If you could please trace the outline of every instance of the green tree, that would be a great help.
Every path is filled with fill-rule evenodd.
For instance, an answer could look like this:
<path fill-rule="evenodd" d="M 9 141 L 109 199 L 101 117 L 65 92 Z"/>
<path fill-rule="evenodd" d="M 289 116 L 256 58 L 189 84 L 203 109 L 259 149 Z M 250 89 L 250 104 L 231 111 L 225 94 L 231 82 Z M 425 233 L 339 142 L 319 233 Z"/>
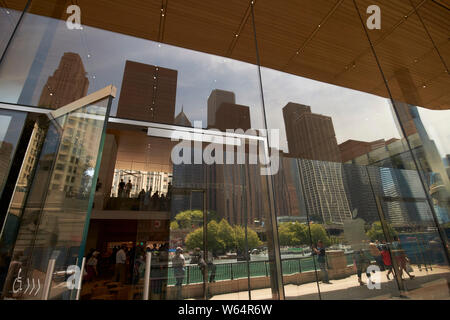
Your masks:
<path fill-rule="evenodd" d="M 192 250 L 197 247 L 202 248 L 203 246 L 203 228 L 198 228 L 193 231 L 189 233 L 186 237 L 185 244 L 186 242 L 186 247 L 190 250 Z"/>
<path fill-rule="evenodd" d="M 218 225 L 218 231 L 217 235 L 223 242 L 224 246 L 224 250 L 226 251 L 234 249 L 236 246 L 236 240 L 233 228 L 231 226 L 225 219 L 222 219 Z"/>
<path fill-rule="evenodd" d="M 219 223 L 213 220 L 214 221 L 209 222 L 207 227 L 208 231 L 208 250 L 210 250 L 214 253 L 223 252 L 234 249 L 243 250 L 245 249 L 245 231 L 243 227 L 239 226 L 231 227 L 227 221 L 223 220 Z M 186 240 L 186 246 L 190 251 L 197 247 L 203 249 L 203 228 L 199 227 L 187 235 Z M 255 231 L 249 228 L 247 232 L 248 244 L 248 250 L 261 246 L 262 243 Z"/>
<path fill-rule="evenodd" d="M 280 224 L 278 229 L 279 235 L 280 245 L 287 246 L 297 246 L 303 244 L 308 244 L 309 240 L 307 226 L 297 221 L 295 222 L 284 222 Z"/>
<path fill-rule="evenodd" d="M 196 228 L 202 226 L 203 222 L 203 212 L 199 210 L 187 210 L 179 213 L 175 216 L 175 220 L 177 223 L 180 229 L 187 229 Z"/>
<path fill-rule="evenodd" d="M 172 221 L 170 224 L 170 230 L 177 230 L 179 229 L 179 225 L 178 225 L 177 221 Z"/>
<path fill-rule="evenodd" d="M 377 221 L 379 222 L 374 222 L 371 227 L 366 233 L 366 234 L 371 241 L 376 241 L 374 240 L 382 241 L 386 240 L 385 237 L 382 226 L 381 227 L 381 222 Z M 397 236 L 397 232 L 394 229 L 390 224 L 387 224 L 388 233 L 392 239 L 395 236 Z"/>
<path fill-rule="evenodd" d="M 236 249 L 239 250 L 245 250 L 245 229 L 239 225 L 235 225 L 234 228 L 234 232 L 236 239 Z M 248 227 L 247 232 L 248 246 L 248 250 L 250 250 L 259 247 L 262 243 L 259 238 L 256 232 Z"/>
<path fill-rule="evenodd" d="M 329 246 L 331 243 L 330 238 L 329 238 L 325 229 L 321 224 L 311 224 L 310 227 L 312 241 L 314 245 L 317 244 L 318 239 L 319 240 L 323 240 L 322 241 L 325 246 Z"/>
<path fill-rule="evenodd" d="M 295 242 L 294 237 L 295 239 L 295 233 L 289 227 L 289 223 L 280 223 L 278 230 L 279 241 L 281 246 L 291 246 L 296 245 Z"/>
<path fill-rule="evenodd" d="M 175 216 L 175 220 L 177 224 L 179 229 L 194 229 L 202 226 L 204 219 L 203 215 L 203 211 L 199 210 L 187 210 L 180 212 Z M 214 211 L 208 211 L 207 215 L 208 223 L 212 221 L 218 221 L 217 217 L 217 213 Z"/>
<path fill-rule="evenodd" d="M 208 224 L 207 228 L 208 250 L 214 253 L 221 252 L 225 251 L 225 244 L 223 240 L 218 236 L 219 226 L 217 222 L 213 220 Z M 191 250 L 197 247 L 203 250 L 203 228 L 199 227 L 190 233 L 186 237 L 186 247 Z"/>

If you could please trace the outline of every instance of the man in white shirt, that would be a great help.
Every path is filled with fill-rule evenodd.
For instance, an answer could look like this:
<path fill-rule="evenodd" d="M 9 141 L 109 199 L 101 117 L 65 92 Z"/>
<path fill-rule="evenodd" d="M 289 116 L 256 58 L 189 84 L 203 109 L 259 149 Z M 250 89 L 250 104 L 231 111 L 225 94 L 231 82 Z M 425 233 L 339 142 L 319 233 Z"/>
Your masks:
<path fill-rule="evenodd" d="M 120 281 L 121 283 L 125 283 L 126 277 L 126 255 L 125 248 L 126 250 L 126 245 L 122 245 L 120 249 L 116 254 L 116 261 L 115 268 L 114 281 Z"/>

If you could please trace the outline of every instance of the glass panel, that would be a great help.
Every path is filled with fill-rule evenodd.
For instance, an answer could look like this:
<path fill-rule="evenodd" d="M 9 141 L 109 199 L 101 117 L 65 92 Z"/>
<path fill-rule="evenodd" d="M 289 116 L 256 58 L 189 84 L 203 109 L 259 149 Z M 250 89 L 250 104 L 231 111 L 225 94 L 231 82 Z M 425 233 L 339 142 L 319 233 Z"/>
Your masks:
<path fill-rule="evenodd" d="M 448 152 L 448 142 L 441 138 L 448 134 L 448 111 L 442 111 L 450 108 L 448 90 L 450 79 L 448 75 L 448 32 L 450 15 L 449 10 L 435 1 L 393 1 L 380 5 L 381 13 L 390 12 L 389 16 L 385 14 L 380 30 L 369 30 L 368 33 L 393 99 L 391 106 L 404 140 L 393 143 L 389 149 L 395 170 L 382 173 L 402 186 L 402 190 L 390 189 L 382 200 L 392 210 L 409 211 L 400 223 L 392 216 L 387 218 L 393 225 L 403 249 L 415 272 L 416 279 L 415 283 L 404 282 L 406 295 L 415 299 L 448 298 L 448 291 L 443 289 L 449 276 L 448 247 L 448 232 L 450 189 L 450 182 L 445 157 Z M 364 11 L 368 1 L 357 1 L 360 12 Z M 405 256 L 398 256 L 400 268 L 405 270 Z M 426 285 L 434 292 L 432 297 L 421 287 Z M 380 81 L 379 88 L 385 87 Z M 408 151 L 409 146 L 414 152 Z"/>
<path fill-rule="evenodd" d="M 14 239 L 12 230 L 16 230 L 19 218 L 15 215 L 11 216 L 7 215 L 8 207 L 11 195 L 15 187 L 15 180 L 13 176 L 18 174 L 22 162 L 13 160 L 23 154 L 22 149 L 27 147 L 21 143 L 21 137 L 26 126 L 27 113 L 0 109 L 0 194 L 1 198 L 0 205 L 0 222 L 2 225 L 0 244 L 0 288 L 3 288 L 3 284 L 5 280 L 8 269 L 9 262 L 11 259 L 11 249 L 14 243 Z"/>
<path fill-rule="evenodd" d="M 313 78 L 327 78 L 332 85 L 264 68 L 262 74 L 268 129 L 279 130 L 280 140 L 278 147 L 280 154 L 280 170 L 273 176 L 279 237 L 283 266 L 284 291 L 287 299 L 385 299 L 401 295 L 396 277 L 389 271 L 396 262 L 388 262 L 391 256 L 390 235 L 385 232 L 394 223 L 383 216 L 385 203 L 378 205 L 377 194 L 396 188 L 409 188 L 413 180 L 392 182 L 381 174 L 390 169 L 396 159 L 386 150 L 402 137 L 393 119 L 389 102 L 386 98 L 345 88 L 357 88 L 361 81 L 373 88 L 384 80 L 369 49 L 369 45 L 353 2 L 328 3 L 315 7 L 316 2 L 305 1 L 305 12 L 298 12 L 299 18 L 290 22 L 300 24 L 315 17 L 315 23 L 308 23 L 308 28 L 288 28 L 297 32 L 279 43 L 292 53 L 279 61 L 285 70 Z M 264 37 L 260 46 L 261 60 L 270 55 L 274 45 Z M 293 11 L 288 2 L 273 4 L 273 11 Z M 264 22 L 269 16 L 262 11 L 256 18 L 256 29 L 263 28 Z M 402 214 L 407 216 L 412 208 L 408 207 Z M 384 88 L 379 95 L 389 96 Z M 421 198 L 420 192 L 409 197 Z M 409 172 L 405 175 L 414 175 L 415 171 Z M 402 158 L 396 164 L 401 167 Z M 310 16 L 299 19 L 302 14 Z"/>
<path fill-rule="evenodd" d="M 0 109 L 0 196 L 1 196 L 6 182 L 18 142 L 21 135 L 27 114 L 24 112 L 19 112 Z"/>
<path fill-rule="evenodd" d="M 44 121 L 35 131 L 28 149 L 34 148 L 34 142 L 39 143 L 44 129 L 46 133 L 40 153 L 28 152 L 25 162 L 36 163 L 36 169 L 31 171 L 31 182 L 25 191 L 25 205 L 19 209 L 20 225 L 3 293 L 6 298 L 19 299 L 29 299 L 44 298 L 44 285 L 46 276 L 50 276 L 50 286 L 49 299 L 69 299 L 73 289 L 66 285 L 68 267 L 82 263 L 78 258 L 84 247 L 84 229 L 89 220 L 89 211 L 92 205 L 93 194 L 91 190 L 96 179 L 97 159 L 101 151 L 106 119 L 110 105 L 110 96 L 94 103 L 79 108 L 50 121 Z M 80 173 L 67 181 L 63 177 L 69 165 L 73 166 Z M 55 259 L 54 274 L 45 275 L 51 259 Z M 28 282 L 36 284 L 35 290 L 28 290 Z M 62 148 L 64 144 L 70 145 L 69 151 Z M 23 166 L 20 175 L 28 171 Z M 13 199 L 17 199 L 21 194 L 14 194 Z M 23 194 L 23 190 L 15 189 Z"/>
<path fill-rule="evenodd" d="M 0 4 L 0 55 L 1 57 L 6 49 L 12 35 L 18 23 L 23 10 L 24 10 L 28 0 L 20 0 L 18 1 L 2 1 Z"/>
<path fill-rule="evenodd" d="M 260 167 L 256 165 L 194 164 L 195 152 L 204 152 L 208 144 L 182 140 L 190 146 L 183 150 L 191 159 L 191 163 L 178 163 L 173 153 L 174 147 L 180 148 L 180 143 L 152 134 L 148 137 L 145 126 L 110 123 L 106 139 L 105 153 L 99 171 L 99 180 L 102 184 L 98 188 L 86 246 L 91 253 L 99 251 L 97 273 L 91 267 L 88 271 L 89 276 L 83 286 L 81 299 L 116 299 L 121 292 L 120 299 L 145 299 L 147 255 L 150 250 L 151 258 L 148 299 L 249 299 L 248 286 L 250 269 L 251 285 L 256 287 L 257 298 L 271 299 L 270 273 L 273 268 L 270 264 L 264 222 L 269 217 L 257 214 L 266 210 L 260 203 L 265 188 L 261 182 Z M 113 210 L 107 206 L 101 206 L 102 192 L 111 190 L 113 194 L 122 196 L 110 198 L 118 203 L 135 202 L 135 208 L 119 205 Z M 126 246 L 127 257 L 125 271 L 115 271 L 119 247 Z M 137 161 L 142 161 L 138 172 L 125 169 L 132 163 L 126 159 L 131 156 Z M 123 173 L 125 186 L 114 185 L 113 181 L 117 180 L 117 173 Z M 126 190 L 134 190 L 134 183 L 140 190 L 138 194 L 131 192 L 128 198 Z M 184 251 L 178 256 L 177 247 Z M 250 207 L 249 214 L 244 210 Z"/>
<path fill-rule="evenodd" d="M 0 66 L 0 101 L 55 109 L 112 83 L 118 88 L 119 97 L 112 102 L 111 115 L 117 118 L 148 122 L 137 124 L 140 130 L 145 129 L 148 123 L 214 129 L 221 131 L 252 128 L 265 129 L 262 107 L 261 90 L 257 72 L 255 43 L 252 21 L 249 17 L 249 3 L 237 1 L 226 3 L 217 1 L 200 4 L 192 10 L 186 2 L 174 2 L 170 4 L 170 19 L 161 19 L 165 13 L 157 2 L 133 3 L 126 6 L 114 2 L 107 6 L 91 1 L 77 1 L 81 11 L 81 29 L 69 29 L 66 23 L 68 17 L 65 2 L 33 0 Z M 148 142 L 133 139 L 136 129 L 124 129 L 134 133 L 116 132 L 117 128 L 111 127 L 108 133 L 121 139 L 111 140 L 111 159 L 103 158 L 105 171 L 97 183 L 94 206 L 99 221 L 107 213 L 105 220 L 114 220 L 109 215 L 112 211 L 119 216 L 125 212 L 167 214 L 168 207 L 149 200 L 146 192 L 152 188 L 150 196 L 163 194 L 167 197 L 169 179 L 175 179 L 167 142 L 155 139 Z M 278 289 L 271 281 L 276 274 L 271 220 L 270 198 L 265 196 L 271 193 L 267 179 L 261 176 L 259 167 L 237 166 L 231 165 L 225 169 L 211 169 L 215 180 L 211 186 L 204 176 L 197 177 L 210 194 L 208 210 L 216 212 L 218 225 L 224 219 L 240 238 L 246 232 L 254 241 L 261 254 L 255 264 L 255 277 L 252 282 L 265 298 L 278 297 Z M 248 269 L 239 260 L 246 256 L 245 241 L 238 246 L 235 242 L 223 248 L 223 268 L 217 267 L 216 279 L 222 278 L 230 282 L 213 283 L 210 287 L 213 297 L 232 294 L 233 299 L 248 299 Z M 93 239 L 86 249 L 96 248 L 102 257 L 110 256 L 115 245 L 121 245 L 124 239 L 128 246 L 152 240 L 142 240 L 134 234 L 148 228 L 134 221 L 126 225 L 130 233 L 122 238 L 119 231 L 97 230 L 93 221 L 91 234 L 111 235 L 111 239 Z M 65 193 L 71 194 L 70 185 L 77 182 L 82 173 L 71 160 L 78 147 L 62 142 L 60 147 L 62 163 L 55 164 L 54 188 L 67 184 Z M 209 42 L 213 48 L 209 54 L 189 50 L 201 42 Z M 171 208 L 170 218 L 172 223 L 177 214 L 188 210 L 185 198 L 175 213 Z M 105 265 L 105 277 L 113 277 L 115 261 L 113 254 L 111 266 Z M 71 124 L 71 118 L 65 120 L 68 126 L 67 131 L 75 134 L 78 129 Z M 183 297 L 203 297 L 196 286 L 196 294 L 187 292 Z M 198 268 L 193 267 L 195 275 L 188 281 L 198 281 Z M 171 233 L 165 238 L 155 238 L 165 243 L 171 239 Z M 158 34 L 160 19 L 166 31 Z M 241 208 L 242 202 L 248 207 L 248 213 Z M 186 258 L 193 248 L 185 248 Z M 187 28 L 180 28 L 174 21 L 182 23 Z M 177 178 L 195 184 L 189 178 Z M 121 19 L 116 19 L 117 12 L 121 13 Z M 7 85 L 11 86 L 9 90 L 1 90 Z M 218 40 L 229 36 L 229 41 Z M 169 241 L 169 250 L 175 249 Z M 181 233 L 183 242 L 187 234 Z M 221 25 L 218 29 L 211 22 Z M 238 228 L 242 223 L 244 232 Z M 185 48 L 178 47 L 183 42 Z M 170 296 L 168 289 L 165 298 Z"/>

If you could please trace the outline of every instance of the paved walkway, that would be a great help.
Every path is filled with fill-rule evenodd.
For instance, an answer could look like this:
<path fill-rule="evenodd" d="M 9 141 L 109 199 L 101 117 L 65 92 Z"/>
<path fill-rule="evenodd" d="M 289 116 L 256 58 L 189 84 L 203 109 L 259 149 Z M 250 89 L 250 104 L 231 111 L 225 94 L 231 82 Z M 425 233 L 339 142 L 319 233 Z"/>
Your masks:
<path fill-rule="evenodd" d="M 332 284 L 327 284 L 319 283 L 321 299 L 327 300 L 334 299 L 338 300 L 357 299 L 450 299 L 450 268 L 435 266 L 432 271 L 423 269 L 420 271 L 414 265 L 414 272 L 415 278 L 411 280 L 408 278 L 403 281 L 407 289 L 406 293 L 401 297 L 395 280 L 387 280 L 385 272 L 381 272 L 380 277 L 381 288 L 369 290 L 367 286 L 360 286 L 356 274 L 343 279 L 335 280 L 330 280 Z M 316 282 L 299 285 L 289 284 L 284 287 L 285 291 L 286 299 L 307 300 L 319 299 L 318 286 Z M 233 293 L 217 295 L 211 298 L 211 300 L 249 300 L 249 295 L 247 291 L 242 291 Z M 272 299 L 272 293 L 270 288 L 264 289 L 251 290 L 251 296 L 252 300 L 267 300 Z M 366 277 L 363 273 L 363 281 L 366 282 Z"/>

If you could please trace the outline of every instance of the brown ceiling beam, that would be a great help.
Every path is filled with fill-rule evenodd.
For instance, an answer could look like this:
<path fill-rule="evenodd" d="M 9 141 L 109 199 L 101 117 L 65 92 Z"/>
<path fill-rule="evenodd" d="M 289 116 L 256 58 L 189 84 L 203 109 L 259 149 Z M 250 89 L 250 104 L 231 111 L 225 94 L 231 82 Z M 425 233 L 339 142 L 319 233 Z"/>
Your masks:
<path fill-rule="evenodd" d="M 423 1 L 410 11 L 408 12 L 406 16 L 396 22 L 389 30 L 382 34 L 379 38 L 372 42 L 374 47 L 378 45 L 385 39 L 395 31 L 400 25 L 404 23 L 411 14 L 415 13 L 415 10 L 419 8 L 425 4 L 428 0 L 423 0 Z M 352 69 L 350 68 L 357 63 L 356 62 L 366 55 L 371 54 L 371 50 L 369 46 L 365 50 L 360 53 L 351 61 L 346 65 L 345 65 L 343 70 L 341 72 L 337 73 L 333 79 L 334 82 L 345 73 Z"/>
<path fill-rule="evenodd" d="M 423 60 L 428 56 L 432 54 L 435 50 L 434 46 L 433 48 L 431 48 L 421 56 L 413 60 L 413 62 L 405 66 L 408 67 L 406 68 L 412 67 L 418 63 L 422 60 Z M 385 87 L 384 82 L 378 85 L 369 91 L 372 92 L 376 92 L 381 89 Z M 393 80 L 395 78 L 395 74 L 391 74 L 388 78 L 386 75 L 386 79 L 388 82 Z M 432 78 L 425 81 L 424 84 L 427 84 L 433 81 L 436 77 L 437 76 L 432 77 Z M 440 47 L 444 46 L 447 41 L 445 41 L 439 45 Z M 439 73 L 438 77 L 443 73 Z M 447 73 L 445 69 L 444 71 L 446 73 Z"/>
<path fill-rule="evenodd" d="M 160 19 L 159 27 L 158 32 L 158 37 L 157 41 L 159 42 L 163 42 L 164 40 L 165 20 L 166 22 L 168 4 L 168 0 L 161 0 Z"/>
<path fill-rule="evenodd" d="M 288 66 L 296 56 L 304 51 L 306 47 L 312 40 L 318 32 L 326 23 L 343 2 L 345 0 L 338 0 L 331 10 L 328 12 L 318 25 L 308 37 L 300 46 L 296 51 L 289 59 L 283 68 L 285 71 L 288 67 Z"/>
<path fill-rule="evenodd" d="M 229 57 L 231 56 L 239 38 L 239 36 L 244 28 L 249 18 L 251 11 L 251 6 L 256 4 L 256 0 L 250 0 L 247 8 L 242 19 L 234 35 L 226 53 L 225 56 Z"/>

